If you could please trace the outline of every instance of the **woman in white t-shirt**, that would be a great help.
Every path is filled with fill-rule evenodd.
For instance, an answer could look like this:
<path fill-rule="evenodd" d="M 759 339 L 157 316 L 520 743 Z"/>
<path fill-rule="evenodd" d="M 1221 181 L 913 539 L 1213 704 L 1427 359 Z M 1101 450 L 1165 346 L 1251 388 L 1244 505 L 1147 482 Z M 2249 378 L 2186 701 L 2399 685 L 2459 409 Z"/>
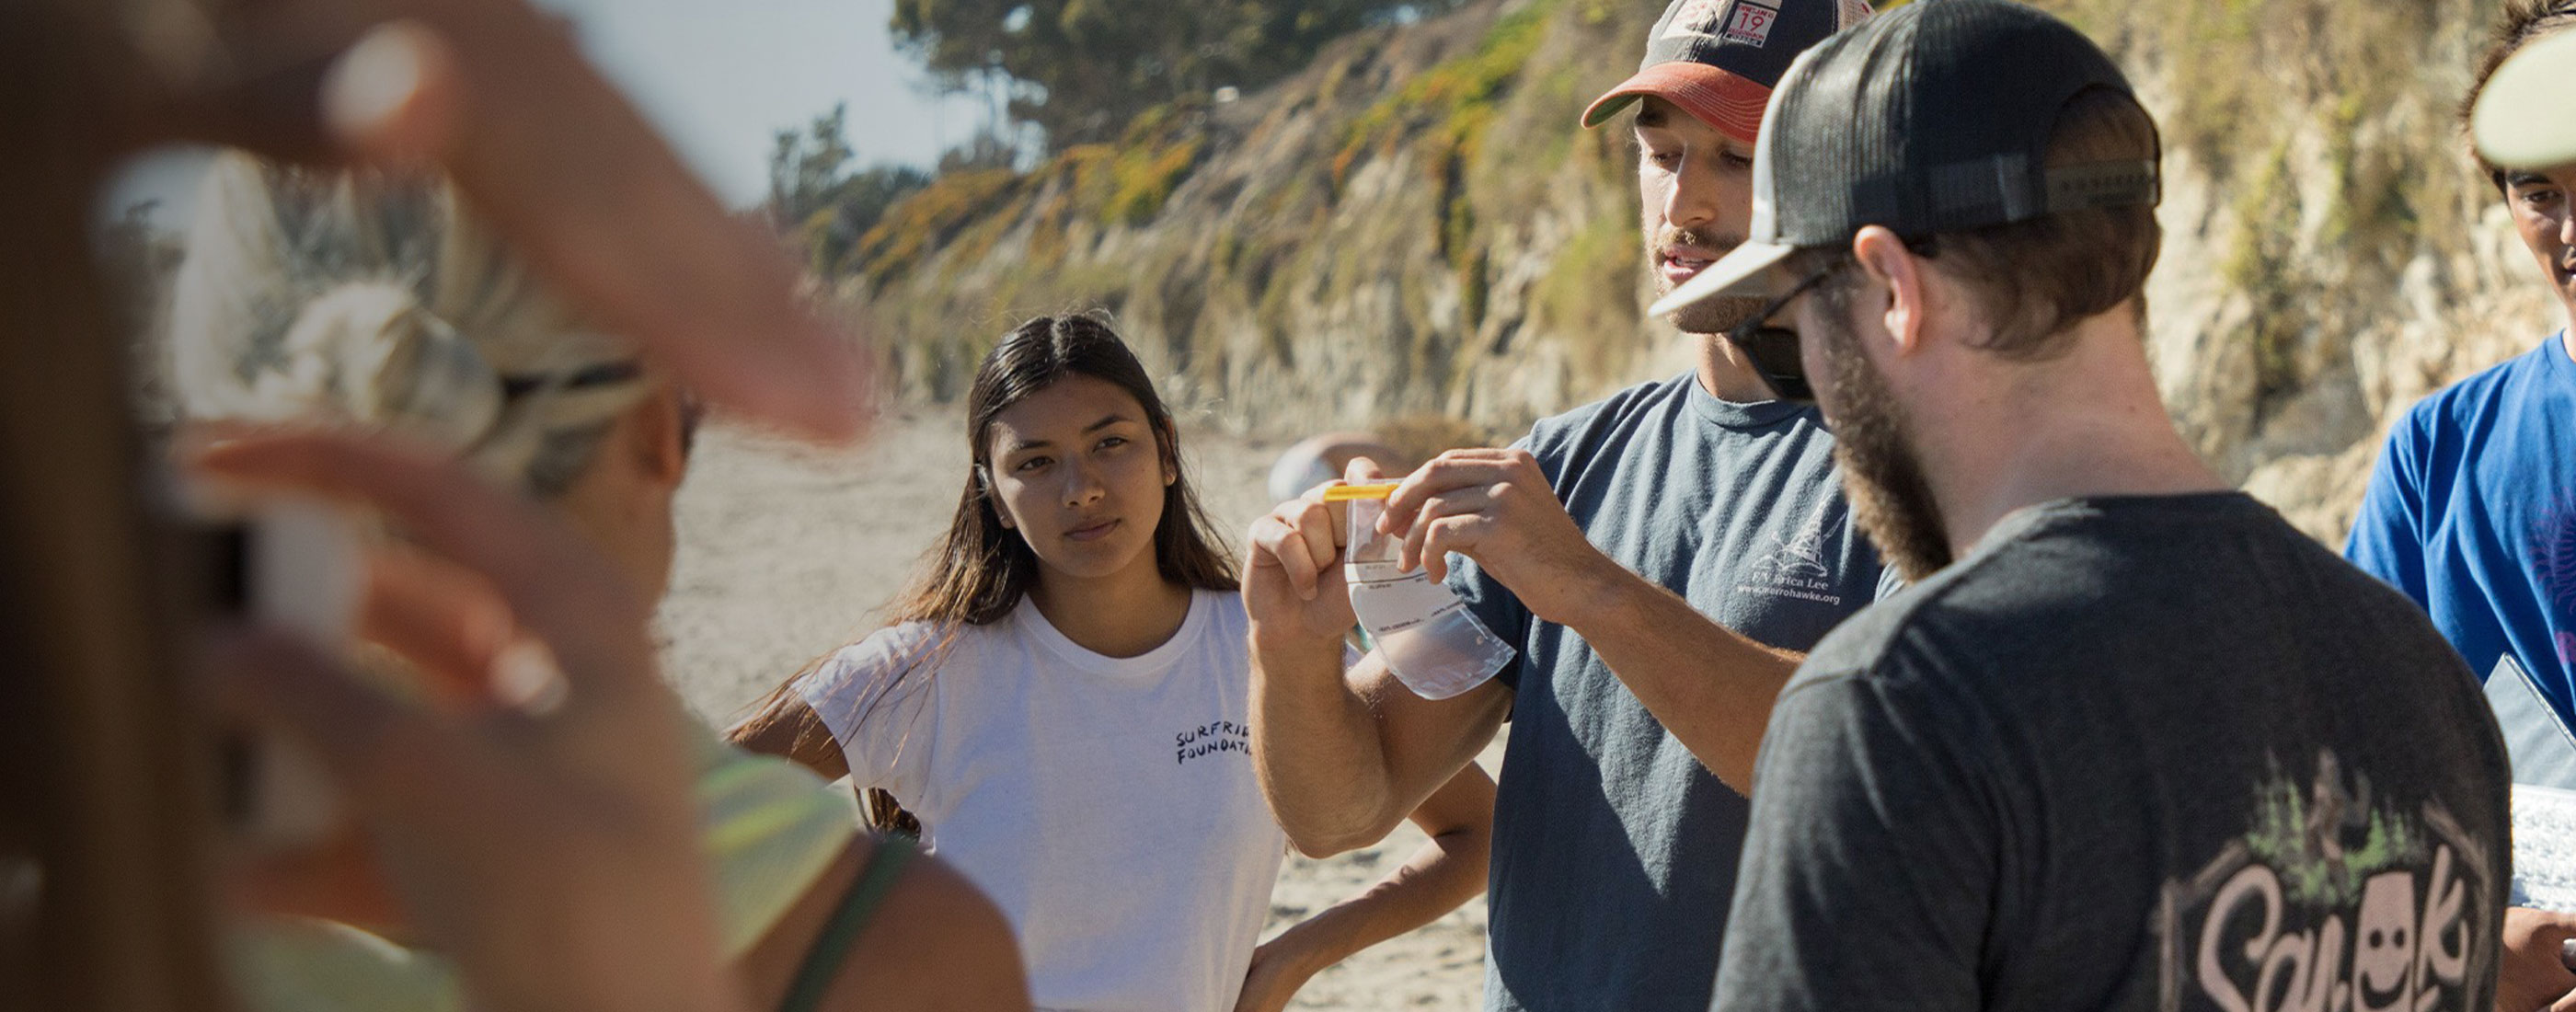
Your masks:
<path fill-rule="evenodd" d="M 1286 842 L 1267 810 L 1250 758 L 1247 626 L 1230 559 L 1220 551 L 1184 474 L 1176 429 L 1142 366 L 1108 326 L 1086 315 L 1035 319 L 1007 335 L 981 365 L 968 400 L 972 470 L 950 529 L 916 583 L 891 609 L 896 624 L 827 657 L 767 699 L 733 734 L 735 741 L 892 794 L 925 825 L 927 841 L 1002 907 L 1017 931 L 1040 1009 L 1199 1012 L 1278 1009 L 1321 967 L 1456 908 L 1484 887 L 1493 784 L 1472 766 L 1414 815 L 1434 841 L 1389 880 L 1257 947 Z"/>

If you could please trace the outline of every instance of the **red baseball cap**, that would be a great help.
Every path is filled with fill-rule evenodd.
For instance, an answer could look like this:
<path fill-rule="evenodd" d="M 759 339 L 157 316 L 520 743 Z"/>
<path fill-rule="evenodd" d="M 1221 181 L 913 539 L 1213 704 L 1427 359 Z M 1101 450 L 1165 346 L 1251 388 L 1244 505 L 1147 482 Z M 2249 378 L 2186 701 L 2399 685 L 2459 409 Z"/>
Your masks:
<path fill-rule="evenodd" d="M 1728 136 L 1750 144 L 1757 140 L 1763 114 L 1773 89 L 1799 53 L 1839 31 L 1868 18 L 1873 10 L 1865 0 L 1673 0 L 1650 33 L 1646 56 L 1636 74 L 1594 101 L 1583 114 L 1582 125 L 1594 128 L 1647 95 L 1662 97 Z"/>

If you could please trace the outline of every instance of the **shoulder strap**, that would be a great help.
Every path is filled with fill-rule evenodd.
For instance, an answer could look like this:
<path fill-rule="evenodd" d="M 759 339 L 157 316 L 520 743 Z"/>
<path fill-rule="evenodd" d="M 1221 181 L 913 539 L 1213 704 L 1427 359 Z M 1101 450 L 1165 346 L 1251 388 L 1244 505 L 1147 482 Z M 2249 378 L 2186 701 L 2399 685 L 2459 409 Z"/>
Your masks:
<path fill-rule="evenodd" d="M 847 959 L 855 943 L 906 866 L 916 854 L 915 844 L 908 838 L 890 835 L 877 837 L 870 861 L 848 890 L 804 958 L 780 1006 L 781 1012 L 812 1012 L 819 1007 L 830 983 Z"/>

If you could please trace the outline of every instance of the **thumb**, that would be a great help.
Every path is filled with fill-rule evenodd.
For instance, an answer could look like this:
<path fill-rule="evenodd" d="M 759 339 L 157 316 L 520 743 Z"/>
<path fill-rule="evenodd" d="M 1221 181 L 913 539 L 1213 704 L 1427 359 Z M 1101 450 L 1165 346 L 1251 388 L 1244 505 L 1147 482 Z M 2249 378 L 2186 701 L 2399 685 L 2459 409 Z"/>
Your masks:
<path fill-rule="evenodd" d="M 1358 456 L 1351 459 L 1345 470 L 1345 480 L 1350 483 L 1364 483 L 1382 480 L 1386 477 L 1379 463 L 1368 456 Z"/>

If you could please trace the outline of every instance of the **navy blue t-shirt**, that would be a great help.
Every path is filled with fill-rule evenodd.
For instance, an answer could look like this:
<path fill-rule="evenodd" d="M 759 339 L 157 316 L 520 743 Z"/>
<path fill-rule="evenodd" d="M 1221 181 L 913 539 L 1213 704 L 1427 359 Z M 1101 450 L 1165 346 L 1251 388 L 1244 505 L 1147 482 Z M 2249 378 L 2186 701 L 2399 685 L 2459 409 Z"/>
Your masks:
<path fill-rule="evenodd" d="M 2576 723 L 2576 365 L 2560 336 L 2554 335 L 2538 348 L 2440 391 L 2415 405 L 2391 433 L 2363 501 L 2345 555 L 2416 600 L 2482 679 L 2506 653 L 2513 654 L 2563 719 Z"/>
<path fill-rule="evenodd" d="M 1486 625 L 1521 653 L 1498 677 L 1516 691 L 1500 777 L 1490 875 L 1487 1006 L 1491 1010 L 1704 1010 L 1709 1000 L 1747 819 L 1747 800 L 1717 779 L 1653 717 L 1582 639 L 1561 626 L 1536 621 L 1513 595 L 1462 557 L 1453 557 L 1452 585 Z M 1803 651 L 1879 595 L 1883 572 L 1875 551 L 1853 526 L 1831 456 L 1832 439 L 1813 409 L 1780 402 L 1741 404 L 1719 400 L 1686 373 L 1541 422 L 1524 441 L 1573 518 L 1611 559 L 1679 594 L 1721 625 L 1769 645 Z"/>

